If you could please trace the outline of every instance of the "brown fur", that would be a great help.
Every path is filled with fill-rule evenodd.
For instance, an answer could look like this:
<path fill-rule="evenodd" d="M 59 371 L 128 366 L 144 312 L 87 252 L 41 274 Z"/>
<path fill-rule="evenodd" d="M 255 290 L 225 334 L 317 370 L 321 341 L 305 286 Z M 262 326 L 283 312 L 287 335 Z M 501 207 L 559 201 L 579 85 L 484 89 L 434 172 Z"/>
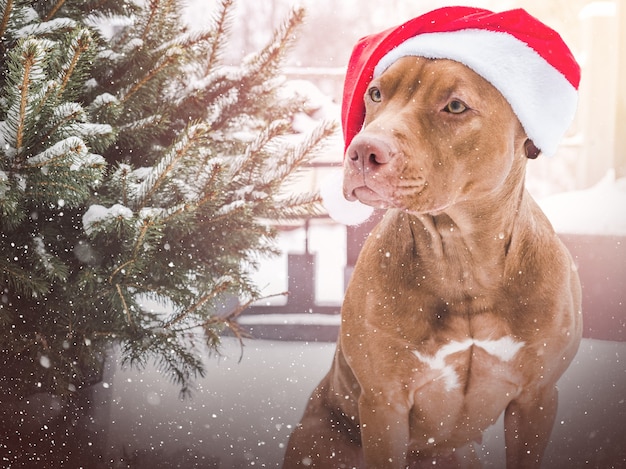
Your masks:
<path fill-rule="evenodd" d="M 497 90 L 470 69 L 453 61 L 409 57 L 400 59 L 372 83 L 366 97 L 365 127 L 353 140 L 345 155 L 345 196 L 389 210 L 368 239 L 360 255 L 344 299 L 340 335 L 332 368 L 313 393 L 301 421 L 289 440 L 284 467 L 365 467 L 372 468 L 435 467 L 479 467 L 471 445 L 504 411 L 507 468 L 538 467 L 548 441 L 557 409 L 556 383 L 576 353 L 581 336 L 580 285 L 570 257 L 541 211 L 524 188 L 526 158 L 538 156 L 511 108 Z M 487 351 L 488 345 L 505 337 L 523 346 L 508 360 Z M 460 114 L 450 113 L 447 105 L 457 99 L 468 107 Z M 445 350 L 444 360 L 430 365 Z"/>

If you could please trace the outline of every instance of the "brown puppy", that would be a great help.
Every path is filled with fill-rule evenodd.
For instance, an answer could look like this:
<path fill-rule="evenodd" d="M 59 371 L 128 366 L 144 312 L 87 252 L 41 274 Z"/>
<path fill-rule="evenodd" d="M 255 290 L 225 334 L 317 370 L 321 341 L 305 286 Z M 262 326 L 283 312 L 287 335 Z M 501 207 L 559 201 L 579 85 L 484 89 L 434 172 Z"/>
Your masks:
<path fill-rule="evenodd" d="M 507 468 L 538 467 L 548 441 L 558 405 L 556 383 L 574 357 L 581 337 L 580 286 L 571 258 L 541 211 L 524 188 L 525 164 L 537 152 L 510 106 L 497 89 L 469 68 L 455 61 L 402 57 L 370 84 L 365 94 L 366 114 L 363 130 L 351 141 L 344 163 L 346 197 L 389 210 L 365 243 L 344 299 L 340 336 L 332 368 L 313 393 L 303 417 L 289 441 L 284 467 L 360 467 L 377 468 L 434 467 L 473 467 L 479 463 L 470 446 L 504 411 Z"/>

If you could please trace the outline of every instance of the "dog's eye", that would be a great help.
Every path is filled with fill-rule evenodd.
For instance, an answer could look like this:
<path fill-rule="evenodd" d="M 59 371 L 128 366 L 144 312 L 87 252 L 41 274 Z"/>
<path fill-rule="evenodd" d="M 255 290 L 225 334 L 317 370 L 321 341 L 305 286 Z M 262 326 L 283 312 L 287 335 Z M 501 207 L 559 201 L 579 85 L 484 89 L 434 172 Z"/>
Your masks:
<path fill-rule="evenodd" d="M 370 98 L 373 102 L 381 102 L 382 98 L 382 94 L 379 88 L 375 87 L 371 87 L 368 91 L 368 94 Z"/>
<path fill-rule="evenodd" d="M 461 101 L 456 99 L 449 102 L 444 109 L 444 111 L 454 114 L 460 114 L 467 110 L 469 108 Z"/>

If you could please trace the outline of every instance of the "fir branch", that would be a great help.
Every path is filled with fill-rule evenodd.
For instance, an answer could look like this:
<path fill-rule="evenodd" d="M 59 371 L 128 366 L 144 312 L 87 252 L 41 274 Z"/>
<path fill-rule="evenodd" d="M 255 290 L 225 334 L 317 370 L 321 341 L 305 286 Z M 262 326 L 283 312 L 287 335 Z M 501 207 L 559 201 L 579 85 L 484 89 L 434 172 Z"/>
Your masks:
<path fill-rule="evenodd" d="M 148 35 L 152 25 L 155 21 L 157 14 L 159 6 L 159 0 L 150 0 L 148 6 L 149 10 L 149 14 L 140 39 L 144 42 Z"/>
<path fill-rule="evenodd" d="M 74 208 L 78 207 L 87 200 L 90 194 L 90 188 L 88 185 L 93 175 L 88 172 L 84 172 L 76 174 L 70 171 L 64 172 L 55 173 L 56 178 L 51 178 L 44 174 L 38 178 L 32 177 L 29 181 L 28 189 L 24 192 L 24 196 L 32 200 L 36 201 L 37 206 L 44 208 L 51 205 L 56 205 L 59 200 L 63 200 L 67 208 Z M 93 167 L 88 169 L 99 175 L 103 168 Z M 53 217 L 47 223 L 53 223 Z"/>
<path fill-rule="evenodd" d="M 121 287 L 119 283 L 118 282 L 115 286 L 118 295 L 122 303 L 122 306 L 128 323 L 132 328 L 136 327 L 131 315 L 126 301 L 123 294 Z"/>
<path fill-rule="evenodd" d="M 19 91 L 20 89 L 19 110 L 19 117 L 16 135 L 15 146 L 19 157 L 21 152 L 23 143 L 26 114 L 26 109 L 28 101 L 30 77 L 30 73 L 36 62 L 36 47 L 31 46 L 25 50 L 22 56 L 24 60 L 23 64 L 24 68 L 23 76 Z"/>
<path fill-rule="evenodd" d="M 176 3 L 171 0 L 149 0 L 149 7 L 150 13 L 147 20 L 142 33 L 141 38 L 142 42 L 146 40 L 151 32 L 159 17 L 159 16 L 166 17 L 172 10 Z"/>
<path fill-rule="evenodd" d="M 194 206 L 197 208 L 202 208 L 206 204 L 212 201 L 215 196 L 214 183 L 222 173 L 222 165 L 215 165 L 209 179 L 205 185 L 205 190 L 204 194 L 199 200 L 195 202 Z M 206 191 L 206 189 L 211 188 L 211 190 Z"/>
<path fill-rule="evenodd" d="M 126 103 L 129 98 L 149 83 L 167 67 L 178 60 L 181 50 L 177 48 L 174 48 L 169 50 L 159 62 L 155 66 L 155 67 L 140 80 L 131 87 L 128 91 L 122 92 L 122 96 L 119 101 L 122 103 Z"/>
<path fill-rule="evenodd" d="M 185 131 L 164 156 L 158 164 L 154 166 L 150 174 L 141 184 L 138 191 L 138 204 L 139 209 L 143 208 L 178 165 L 179 162 L 187 156 L 187 152 L 193 145 L 197 144 L 196 140 L 202 138 L 207 131 L 205 124 L 196 124 L 187 127 Z"/>
<path fill-rule="evenodd" d="M 10 88 L 8 99 L 9 106 L 7 111 L 5 125 L 11 134 L 4 137 L 5 141 L 14 143 L 15 160 L 13 165 L 18 168 L 22 162 L 26 137 L 28 119 L 34 117 L 34 110 L 33 105 L 38 95 L 38 89 L 45 78 L 43 67 L 47 51 L 54 46 L 51 41 L 30 38 L 19 42 L 15 49 L 9 52 L 9 70 L 8 81 Z"/>
<path fill-rule="evenodd" d="M 206 204 L 214 200 L 215 196 L 215 191 L 214 189 L 215 183 L 223 171 L 221 165 L 214 165 L 209 178 L 204 185 L 204 195 L 196 201 L 192 203 L 183 203 L 169 209 L 163 219 L 163 222 L 166 224 L 178 216 L 186 212 L 193 212 L 201 208 Z M 214 221 L 215 217 L 211 217 L 211 221 Z M 212 190 L 205 190 L 209 188 Z"/>
<path fill-rule="evenodd" d="M 136 260 L 132 258 L 118 266 L 110 275 L 108 280 L 110 284 L 113 284 L 114 279 L 116 275 L 128 266 L 133 264 Z"/>
<path fill-rule="evenodd" d="M 65 2 L 65 0 L 57 0 L 56 4 L 54 4 L 52 8 L 44 18 L 44 21 L 48 21 L 52 19 L 63 5 Z"/>
<path fill-rule="evenodd" d="M 109 283 L 112 284 L 114 279 L 117 274 L 129 266 L 136 264 L 139 257 L 139 250 L 144 243 L 148 231 L 156 225 L 151 218 L 144 218 L 136 240 L 135 241 L 130 259 L 125 262 L 119 266 L 113 271 L 109 277 Z M 119 284 L 116 284 L 116 288 L 119 288 Z"/>
<path fill-rule="evenodd" d="M 242 358 L 244 344 L 243 339 L 251 336 L 244 331 L 237 321 L 238 317 L 246 310 L 247 310 L 254 301 L 261 300 L 265 300 L 276 297 L 283 296 L 287 296 L 288 292 L 284 292 L 257 298 L 252 298 L 238 305 L 226 315 L 212 316 L 205 321 L 199 324 L 193 324 L 171 330 L 172 332 L 179 333 L 185 333 L 201 326 L 207 338 L 211 341 L 208 345 L 213 349 L 218 345 L 219 338 L 214 331 L 217 327 L 224 325 L 232 332 L 239 341 L 242 352 L 240 359 Z"/>
<path fill-rule="evenodd" d="M 149 219 L 144 219 L 142 225 L 141 229 L 137 238 L 134 244 L 133 250 L 130 259 L 116 268 L 111 274 L 109 278 L 109 283 L 112 284 L 114 279 L 117 274 L 127 267 L 137 262 L 139 251 L 139 249 L 143 243 L 147 233 L 150 228 L 154 226 L 154 222 Z"/>
<path fill-rule="evenodd" d="M 163 222 L 166 223 L 174 219 L 179 215 L 184 214 L 182 213 L 193 211 L 197 208 L 195 204 L 183 203 L 175 206 L 169 209 L 163 219 Z"/>
<path fill-rule="evenodd" d="M 119 163 L 117 169 L 113 173 L 111 180 L 114 181 L 119 181 L 120 186 L 118 191 L 121 193 L 122 205 L 124 206 L 128 206 L 129 202 L 131 186 L 129 179 L 132 173 L 132 169 L 128 164 Z"/>
<path fill-rule="evenodd" d="M 223 324 L 230 330 L 239 341 L 241 353 L 240 352 L 239 363 L 243 357 L 244 339 L 252 337 L 241 327 L 237 321 L 237 319 L 256 299 L 251 299 L 241 304 L 240 304 L 232 311 L 225 316 L 213 316 L 203 323 L 201 325 L 210 347 L 215 348 L 217 340 L 214 330 L 216 327 Z M 286 294 L 283 293 L 262 298 L 265 299 L 276 296 L 285 296 Z"/>
<path fill-rule="evenodd" d="M 321 196 L 317 193 L 306 193 L 302 194 L 295 194 L 275 201 L 276 204 L 260 215 L 273 221 L 290 220 L 295 220 L 310 217 L 321 213 Z"/>
<path fill-rule="evenodd" d="M 11 290 L 23 295 L 36 296 L 48 292 L 48 282 L 36 274 L 35 276 L 32 268 L 26 269 L 12 262 L 3 262 L 0 257 L 0 263 L 2 274 L 0 278 L 5 285 Z"/>
<path fill-rule="evenodd" d="M 191 32 L 178 35 L 173 39 L 161 45 L 154 50 L 158 53 L 166 53 L 170 49 L 174 47 L 185 49 L 190 49 L 200 43 L 208 40 L 212 36 L 212 32 Z"/>
<path fill-rule="evenodd" d="M 332 121 L 325 121 L 319 125 L 299 144 L 291 148 L 286 158 L 281 158 L 281 162 L 277 162 L 274 172 L 267 172 L 262 179 L 262 184 L 268 185 L 283 182 L 297 170 L 302 167 L 304 163 L 312 158 L 311 151 L 319 148 L 324 141 L 336 132 L 337 126 L 336 122 Z"/>
<path fill-rule="evenodd" d="M 151 218 L 147 218 L 143 220 L 141 229 L 134 246 L 132 254 L 132 259 L 136 261 L 138 257 L 140 247 L 143 245 L 144 239 L 150 228 L 156 225 Z"/>
<path fill-rule="evenodd" d="M 241 339 L 245 335 L 235 320 L 255 301 L 260 300 L 265 300 L 276 297 L 283 296 L 287 296 L 287 292 L 265 296 L 261 298 L 252 298 L 241 304 L 225 315 L 217 315 L 211 316 L 206 320 L 200 323 L 188 324 L 178 328 L 172 329 L 173 332 L 180 333 L 188 332 L 200 327 L 204 329 L 205 333 L 215 328 L 216 326 L 224 324 L 237 334 L 236 329 L 239 329 L 240 333 L 237 337 Z"/>
<path fill-rule="evenodd" d="M 174 383 L 182 386 L 181 395 L 188 394 L 192 379 L 198 377 L 204 377 L 206 373 L 201 359 L 192 352 L 194 345 L 194 337 L 189 334 L 176 334 L 161 328 L 147 328 L 145 329 L 135 329 L 131 335 L 126 334 L 122 346 L 122 367 L 130 366 L 142 369 L 146 366 L 149 358 L 153 358 L 158 370 L 164 372 Z"/>
<path fill-rule="evenodd" d="M 220 56 L 223 49 L 228 40 L 228 31 L 229 33 L 234 0 L 221 0 L 218 12 L 214 17 L 213 40 L 210 45 L 210 50 L 204 70 L 205 76 L 208 76 L 211 72 Z"/>
<path fill-rule="evenodd" d="M 207 226 L 216 224 L 223 220 L 231 218 L 237 213 L 244 212 L 246 205 L 244 201 L 238 200 L 240 201 L 234 201 L 227 205 L 222 206 L 220 210 L 214 214 L 208 219 L 204 222 Z"/>
<path fill-rule="evenodd" d="M 33 37 L 50 36 L 57 32 L 67 31 L 78 27 L 78 23 L 70 18 L 57 18 L 46 22 L 34 23 L 29 24 L 21 28 L 15 33 L 16 37 L 23 38 Z"/>
<path fill-rule="evenodd" d="M 277 120 L 272 122 L 261 131 L 254 140 L 247 145 L 243 156 L 233 162 L 230 169 L 231 174 L 234 176 L 244 171 L 248 173 L 248 184 L 253 183 L 252 178 L 256 177 L 253 171 L 249 170 L 246 163 L 260 163 L 264 160 L 259 157 L 267 145 L 275 138 L 283 134 L 290 127 L 291 123 L 286 120 Z"/>
<path fill-rule="evenodd" d="M 32 242 L 36 256 L 39 262 L 50 277 L 65 281 L 68 275 L 68 267 L 55 256 L 48 251 L 42 238 L 38 236 L 35 236 Z"/>
<path fill-rule="evenodd" d="M 58 92 L 62 94 L 68 84 L 73 73 L 76 68 L 78 63 L 84 52 L 86 52 L 91 47 L 92 41 L 90 32 L 86 29 L 81 29 L 73 39 L 69 51 L 69 60 L 64 65 L 62 69 L 63 75 L 61 78 Z"/>
<path fill-rule="evenodd" d="M 208 293 L 202 296 L 193 304 L 188 308 L 184 310 L 163 325 L 164 330 L 170 328 L 192 314 L 208 302 L 227 290 L 228 288 L 232 286 L 231 282 L 225 281 L 216 286 Z"/>
<path fill-rule="evenodd" d="M 86 197 L 85 188 L 80 185 L 80 181 L 74 181 L 78 184 L 71 184 L 68 182 L 59 182 L 48 179 L 42 181 L 38 181 L 30 186 L 29 190 L 25 191 L 25 196 L 30 197 L 36 200 L 45 200 L 45 202 L 56 202 L 59 198 L 60 193 L 67 195 L 63 199 L 67 202 L 71 202 L 76 199 L 78 200 L 82 200 Z"/>
<path fill-rule="evenodd" d="M 258 53 L 250 57 L 244 61 L 244 66 L 250 70 L 251 75 L 255 75 L 261 73 L 267 74 L 269 72 L 276 70 L 280 62 L 288 50 L 294 38 L 294 33 L 296 29 L 303 21 L 305 14 L 304 8 L 300 7 L 292 9 L 287 19 L 275 33 L 267 46 Z"/>
<path fill-rule="evenodd" d="M 3 11 L 2 18 L 0 22 L 0 38 L 4 38 L 12 11 L 13 7 L 13 0 L 6 0 L 5 7 Z"/>
<path fill-rule="evenodd" d="M 58 90 L 58 83 L 53 80 L 47 82 L 43 91 L 41 94 L 41 98 L 37 99 L 39 103 L 35 111 L 38 115 L 44 107 L 48 102 L 49 98 L 57 95 L 56 91 Z M 41 141 L 45 141 L 42 138 Z"/>
<path fill-rule="evenodd" d="M 76 103 L 65 103 L 55 109 L 53 116 L 56 122 L 53 119 L 53 125 L 43 134 L 39 140 L 42 143 L 50 141 L 52 135 L 60 129 L 64 125 L 76 120 L 85 118 L 85 113 L 82 107 Z M 44 98 L 45 100 L 49 92 L 46 92 Z M 39 106 L 43 105 L 43 100 Z"/>
<path fill-rule="evenodd" d="M 165 116 L 159 114 L 155 114 L 150 116 L 121 125 L 118 127 L 121 134 L 135 134 L 143 130 L 158 126 L 162 124 L 166 121 Z"/>
<path fill-rule="evenodd" d="M 194 348 L 193 343 L 184 343 L 185 340 L 194 341 L 188 336 L 178 336 L 160 331 L 152 330 L 148 332 L 150 336 L 148 340 L 149 350 L 145 350 L 155 356 L 155 362 L 159 371 L 164 372 L 174 384 L 181 386 L 180 395 L 182 397 L 191 395 L 192 380 L 198 377 L 203 378 L 206 373 L 202 360 L 195 354 L 190 351 Z"/>

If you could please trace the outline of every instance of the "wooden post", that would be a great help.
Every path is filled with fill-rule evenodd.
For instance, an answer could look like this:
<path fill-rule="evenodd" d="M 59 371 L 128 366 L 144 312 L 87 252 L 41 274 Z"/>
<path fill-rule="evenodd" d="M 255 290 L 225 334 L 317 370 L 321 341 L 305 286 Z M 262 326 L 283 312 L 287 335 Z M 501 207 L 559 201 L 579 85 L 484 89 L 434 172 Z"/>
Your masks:
<path fill-rule="evenodd" d="M 315 307 L 315 277 L 316 257 L 314 253 L 308 253 L 300 254 L 288 253 L 288 307 L 295 307 L 294 312 L 307 312 Z"/>
<path fill-rule="evenodd" d="M 346 264 L 344 272 L 344 289 L 347 287 L 361 250 L 367 238 L 372 230 L 381 219 L 385 212 L 385 210 L 376 210 L 369 219 L 361 224 L 354 226 L 347 226 L 346 233 Z"/>
<path fill-rule="evenodd" d="M 626 177 L 626 3 L 622 0 L 616 1 L 617 15 L 618 40 L 616 50 L 617 48 L 618 65 L 617 63 L 616 104 L 615 146 L 614 148 L 616 177 Z"/>
<path fill-rule="evenodd" d="M 583 69 L 580 87 L 580 98 L 579 109 L 580 123 L 583 135 L 583 145 L 581 149 L 581 160 L 578 166 L 577 185 L 582 189 L 593 185 L 603 178 L 609 169 L 614 168 L 615 162 L 614 153 L 616 108 L 617 72 L 617 51 L 615 45 L 617 41 L 617 32 L 615 11 L 616 7 L 615 2 L 595 2 L 587 5 L 580 11 L 580 19 L 582 24 L 584 45 Z"/>
<path fill-rule="evenodd" d="M 288 307 L 295 307 L 297 312 L 303 312 L 310 311 L 314 308 L 316 292 L 315 288 L 316 278 L 316 254 L 309 252 L 309 238 L 310 220 L 306 219 L 304 228 L 305 230 L 305 248 L 303 254 L 288 253 Z"/>

